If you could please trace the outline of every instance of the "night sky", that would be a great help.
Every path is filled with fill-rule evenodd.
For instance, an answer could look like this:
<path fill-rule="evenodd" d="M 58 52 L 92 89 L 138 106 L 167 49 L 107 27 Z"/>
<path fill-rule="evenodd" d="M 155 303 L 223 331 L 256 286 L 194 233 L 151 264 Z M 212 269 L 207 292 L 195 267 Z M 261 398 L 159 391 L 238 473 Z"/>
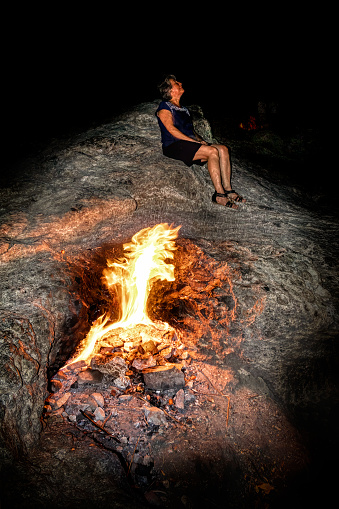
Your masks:
<path fill-rule="evenodd" d="M 304 13 L 297 19 L 292 12 L 285 12 L 283 19 L 278 7 L 276 12 L 257 12 L 257 19 L 250 15 L 224 19 L 214 11 L 211 19 L 207 18 L 204 10 L 201 18 L 167 15 L 166 19 L 156 11 L 146 24 L 137 14 L 130 21 L 130 13 L 123 15 L 88 12 L 86 23 L 61 12 L 47 18 L 36 17 L 34 23 L 25 23 L 25 13 L 22 13 L 21 25 L 15 22 L 11 41 L 5 46 L 3 66 L 5 78 L 3 97 L 6 153 L 9 160 L 32 144 L 56 136 L 64 135 L 73 130 L 85 129 L 96 123 L 110 120 L 115 114 L 144 101 L 158 98 L 157 84 L 164 73 L 174 73 L 186 89 L 181 102 L 187 104 L 198 103 L 211 116 L 240 118 L 252 113 L 259 99 L 278 102 L 281 111 L 290 124 L 321 125 L 325 80 L 315 80 L 316 75 L 323 74 L 324 67 L 322 47 L 314 31 L 312 18 Z M 20 44 L 11 43 L 19 38 Z"/>

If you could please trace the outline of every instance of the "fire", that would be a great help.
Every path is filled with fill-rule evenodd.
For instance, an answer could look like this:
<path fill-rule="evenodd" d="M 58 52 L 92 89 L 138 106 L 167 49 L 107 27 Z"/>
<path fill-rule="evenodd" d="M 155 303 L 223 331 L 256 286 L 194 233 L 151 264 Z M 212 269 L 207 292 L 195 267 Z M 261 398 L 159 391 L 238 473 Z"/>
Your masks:
<path fill-rule="evenodd" d="M 255 130 L 258 128 L 255 117 L 254 116 L 250 116 L 248 121 L 244 123 L 240 123 L 239 127 L 242 129 L 247 130 Z"/>
<path fill-rule="evenodd" d="M 71 363 L 83 360 L 87 361 L 102 338 L 114 329 L 121 328 L 125 329 L 132 328 L 139 324 L 152 325 L 152 321 L 147 314 L 147 300 L 153 283 L 157 280 L 174 281 L 174 265 L 165 261 L 173 259 L 173 253 L 176 248 L 175 243 L 180 226 L 173 228 L 165 223 L 150 228 L 145 228 L 133 236 L 131 242 L 124 244 L 125 257 L 119 260 L 107 262 L 108 268 L 103 271 L 105 281 L 109 289 L 117 293 L 121 305 L 119 320 L 110 324 L 110 317 L 103 315 L 94 322 L 87 336 L 83 341 L 81 353 Z M 169 326 L 165 322 L 164 327 Z"/>

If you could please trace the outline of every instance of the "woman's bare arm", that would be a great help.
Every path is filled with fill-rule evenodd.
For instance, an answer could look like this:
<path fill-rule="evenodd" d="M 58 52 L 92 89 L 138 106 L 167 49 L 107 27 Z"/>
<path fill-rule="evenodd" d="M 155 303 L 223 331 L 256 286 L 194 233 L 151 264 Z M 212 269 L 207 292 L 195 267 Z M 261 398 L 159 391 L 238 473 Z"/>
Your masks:
<path fill-rule="evenodd" d="M 169 110 L 161 109 L 157 114 L 160 119 L 165 127 L 171 135 L 178 139 L 193 142 L 197 142 L 197 140 L 189 137 L 184 134 L 178 129 L 174 126 L 171 112 Z"/>

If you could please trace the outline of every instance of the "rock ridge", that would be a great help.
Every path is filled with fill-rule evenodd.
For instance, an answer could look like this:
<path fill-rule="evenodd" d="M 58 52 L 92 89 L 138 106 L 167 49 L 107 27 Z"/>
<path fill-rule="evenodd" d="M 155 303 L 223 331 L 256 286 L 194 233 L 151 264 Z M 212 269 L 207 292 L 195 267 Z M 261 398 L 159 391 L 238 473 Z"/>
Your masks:
<path fill-rule="evenodd" d="M 118 118 L 62 141 L 55 140 L 38 154 L 21 163 L 20 173 L 0 190 L 0 273 L 1 295 L 0 309 L 1 431 L 3 454 L 29 453 L 39 439 L 41 420 L 50 371 L 55 366 L 61 350 L 71 353 L 74 337 L 80 338 L 79 322 L 87 313 L 92 303 L 84 304 L 79 298 L 82 274 L 108 245 L 120 245 L 141 229 L 158 223 L 181 224 L 177 262 L 190 260 L 191 275 L 182 268 L 180 274 L 189 281 L 185 289 L 177 285 L 167 297 L 167 304 L 175 309 L 174 294 L 180 300 L 182 323 L 195 330 L 198 322 L 210 324 L 221 333 L 217 348 L 206 331 L 185 339 L 195 348 L 199 359 L 204 358 L 216 364 L 230 363 L 238 377 L 240 385 L 258 387 L 289 411 L 316 415 L 326 420 L 323 408 L 336 399 L 335 378 L 338 355 L 337 338 L 338 330 L 338 221 L 331 213 L 307 207 L 301 189 L 272 183 L 255 173 L 248 162 L 232 157 L 233 187 L 246 197 L 247 202 L 234 212 L 211 203 L 213 189 L 206 167 L 195 166 L 188 168 L 182 163 L 162 156 L 159 132 L 155 116 L 156 101 L 142 104 Z M 198 133 L 208 141 L 213 141 L 211 129 L 200 108 L 194 107 L 194 120 Z M 208 291 L 206 281 L 208 277 L 221 281 Z M 229 316 L 234 309 L 233 318 L 222 324 L 222 317 Z"/>

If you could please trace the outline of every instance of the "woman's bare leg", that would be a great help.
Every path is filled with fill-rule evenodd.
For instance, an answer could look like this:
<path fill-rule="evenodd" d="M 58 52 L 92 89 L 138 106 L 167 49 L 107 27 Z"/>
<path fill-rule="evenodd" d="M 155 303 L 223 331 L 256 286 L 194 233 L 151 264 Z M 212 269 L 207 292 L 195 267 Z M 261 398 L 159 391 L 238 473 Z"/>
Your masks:
<path fill-rule="evenodd" d="M 231 180 L 231 167 L 229 153 L 228 149 L 225 145 L 214 144 L 213 147 L 217 148 L 219 154 L 220 162 L 220 171 L 222 179 L 223 186 L 225 191 L 229 191 L 232 189 Z M 236 193 L 227 194 L 230 198 L 235 200 L 239 195 Z M 244 202 L 247 200 L 243 199 L 241 200 Z"/>
<path fill-rule="evenodd" d="M 221 154 L 216 146 L 212 146 L 202 145 L 195 155 L 194 160 L 198 160 L 207 161 L 208 170 L 213 184 L 215 189 L 217 193 L 224 194 L 224 188 L 223 184 L 227 183 L 227 159 L 226 154 L 223 154 L 223 162 L 221 159 Z M 229 198 L 225 197 L 217 197 L 216 199 L 218 204 L 225 205 L 229 202 Z M 238 206 L 234 204 L 231 208 L 238 208 Z M 229 165 L 229 181 L 230 179 L 230 163 Z M 222 167 L 222 163 L 223 165 L 223 170 Z"/>
<path fill-rule="evenodd" d="M 211 145 L 216 148 L 217 148 L 219 154 L 220 164 L 220 169 L 222 180 L 223 186 L 225 190 L 231 190 L 231 167 L 230 163 L 229 154 L 227 147 L 223 145 Z"/>

